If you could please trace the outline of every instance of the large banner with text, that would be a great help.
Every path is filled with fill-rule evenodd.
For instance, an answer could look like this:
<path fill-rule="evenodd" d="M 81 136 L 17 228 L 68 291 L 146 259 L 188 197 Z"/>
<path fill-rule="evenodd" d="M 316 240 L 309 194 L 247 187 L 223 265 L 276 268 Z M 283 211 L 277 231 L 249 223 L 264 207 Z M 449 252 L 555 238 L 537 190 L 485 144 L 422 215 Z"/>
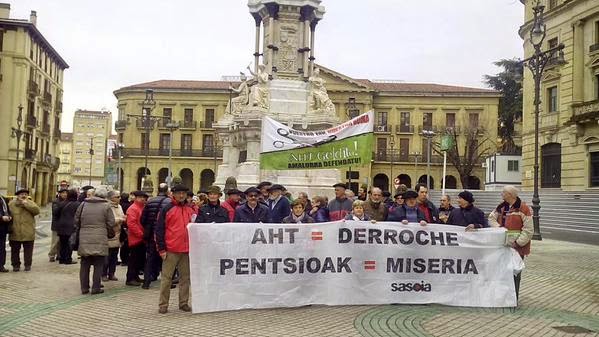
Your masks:
<path fill-rule="evenodd" d="M 338 168 L 342 167 L 368 165 L 372 158 L 373 132 L 373 112 L 370 111 L 332 128 L 315 131 L 293 129 L 268 117 L 264 117 L 262 123 L 262 137 L 260 163 L 262 169 L 273 170 L 306 169 L 319 169 Z"/>
<path fill-rule="evenodd" d="M 419 304 L 434 303 L 457 306 L 488 307 L 516 307 L 513 273 L 520 261 L 514 259 L 511 248 L 505 247 L 505 230 L 497 228 L 482 229 L 474 232 L 465 232 L 463 227 L 431 224 L 427 226 L 412 224 L 406 225 L 387 222 L 376 223 L 351 221 L 313 224 L 256 224 L 238 223 L 216 224 L 189 224 L 192 307 L 194 313 L 253 308 L 292 307 L 313 304 L 338 305 L 355 305 L 401 303 Z"/>

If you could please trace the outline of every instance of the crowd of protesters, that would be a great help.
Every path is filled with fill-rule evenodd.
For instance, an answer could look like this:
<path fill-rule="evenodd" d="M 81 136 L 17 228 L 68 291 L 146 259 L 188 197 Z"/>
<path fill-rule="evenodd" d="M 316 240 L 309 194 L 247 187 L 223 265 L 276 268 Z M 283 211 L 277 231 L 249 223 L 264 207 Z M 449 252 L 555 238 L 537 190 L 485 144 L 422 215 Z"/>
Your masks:
<path fill-rule="evenodd" d="M 335 199 L 329 200 L 324 196 L 310 196 L 305 192 L 300 192 L 294 201 L 283 185 L 263 182 L 242 192 L 234 187 L 226 190 L 224 200 L 220 187 L 212 186 L 195 194 L 183 185 L 177 184 L 170 188 L 164 183 L 159 185 L 157 195 L 151 198 L 143 191 L 124 193 L 85 185 L 80 191 L 62 186 L 52 206 L 52 226 L 53 237 L 48 260 L 68 265 L 77 263 L 72 256 L 75 249 L 80 259 L 80 284 L 82 293 L 103 294 L 103 282 L 118 281 L 115 272 L 118 265 L 127 266 L 125 285 L 149 289 L 151 283 L 161 277 L 160 290 L 159 313 L 167 313 L 170 291 L 179 283 L 179 309 L 189 312 L 189 242 L 186 225 L 191 222 L 202 223 L 223 223 L 230 222 L 253 223 L 315 223 L 344 220 L 380 222 L 418 223 L 422 226 L 434 223 L 464 227 L 465 232 L 487 227 L 504 227 L 509 230 L 507 244 L 515 248 L 522 258 L 530 253 L 530 242 L 533 230 L 531 210 L 518 196 L 518 190 L 512 186 L 506 186 L 502 193 L 503 202 L 488 216 L 475 206 L 473 193 L 466 191 L 459 192 L 455 207 L 448 195 L 441 196 L 439 208 L 429 199 L 427 185 L 419 184 L 412 190 L 401 184 L 393 196 L 377 187 L 368 191 L 366 186 L 360 186 L 357 196 L 342 183 L 334 184 Z M 20 248 L 24 249 L 24 271 L 31 270 L 33 247 L 35 236 L 35 217 L 41 209 L 31 200 L 27 189 L 21 189 L 10 202 L 0 196 L 0 272 L 9 272 L 4 266 L 6 257 L 5 242 L 8 234 L 11 251 L 11 262 L 14 272 L 21 271 Z M 517 295 L 519 289 L 520 275 L 516 275 L 515 280 Z M 91 288 L 89 277 L 92 265 L 93 271 Z"/>

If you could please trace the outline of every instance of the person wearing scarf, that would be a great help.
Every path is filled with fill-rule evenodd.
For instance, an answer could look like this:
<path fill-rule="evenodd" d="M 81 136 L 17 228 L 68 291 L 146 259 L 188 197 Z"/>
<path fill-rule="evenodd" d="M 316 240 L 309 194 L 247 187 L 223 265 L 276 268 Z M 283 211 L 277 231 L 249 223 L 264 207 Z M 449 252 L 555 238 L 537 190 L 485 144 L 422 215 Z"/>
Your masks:
<path fill-rule="evenodd" d="M 292 210 L 291 214 L 283 219 L 283 223 L 314 223 L 314 219 L 305 213 L 305 209 L 302 200 L 297 199 L 291 203 L 291 210 Z"/>

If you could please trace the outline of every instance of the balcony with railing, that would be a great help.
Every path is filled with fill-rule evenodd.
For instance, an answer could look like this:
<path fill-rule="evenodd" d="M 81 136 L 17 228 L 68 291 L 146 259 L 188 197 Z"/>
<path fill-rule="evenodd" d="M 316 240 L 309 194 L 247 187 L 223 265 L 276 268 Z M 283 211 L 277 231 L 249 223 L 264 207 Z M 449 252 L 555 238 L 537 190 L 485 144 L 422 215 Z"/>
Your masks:
<path fill-rule="evenodd" d="M 127 125 L 128 125 L 128 121 L 126 120 L 119 120 L 115 121 L 115 130 L 118 131 L 123 131 L 125 130 Z"/>
<path fill-rule="evenodd" d="M 49 136 L 50 132 L 50 124 L 46 123 L 44 123 L 41 128 L 40 132 L 42 135 Z"/>
<path fill-rule="evenodd" d="M 44 92 L 42 103 L 47 106 L 50 106 L 52 102 L 52 94 L 49 92 Z"/>
<path fill-rule="evenodd" d="M 170 119 L 165 118 L 158 121 L 158 129 L 168 130 L 172 128 L 175 129 L 179 127 L 179 123 L 174 121 Z"/>
<path fill-rule="evenodd" d="M 414 132 L 414 125 L 397 125 L 396 128 L 396 133 L 399 134 L 413 134 Z"/>
<path fill-rule="evenodd" d="M 599 43 L 594 43 L 596 44 L 590 45 L 589 49 L 589 53 L 594 53 L 599 52 Z"/>
<path fill-rule="evenodd" d="M 38 124 L 37 119 L 34 115 L 27 115 L 26 120 L 26 126 L 30 128 L 37 128 Z"/>
<path fill-rule="evenodd" d="M 381 150 L 373 153 L 373 157 L 376 162 L 391 162 L 400 164 L 421 163 L 427 163 L 427 156 L 418 154 L 418 155 L 403 153 L 398 150 Z M 443 157 L 438 155 L 431 155 L 431 164 L 443 164 Z"/>
<path fill-rule="evenodd" d="M 185 120 L 180 123 L 180 129 L 183 130 L 196 130 L 197 128 L 197 121 L 189 120 Z"/>
<path fill-rule="evenodd" d="M 390 133 L 392 128 L 392 126 L 387 124 L 382 124 L 378 125 L 374 125 L 374 132 L 377 133 Z"/>
<path fill-rule="evenodd" d="M 62 101 L 61 101 L 57 99 L 55 103 L 55 109 L 54 109 L 56 113 L 61 113 L 63 110 L 63 105 Z"/>
<path fill-rule="evenodd" d="M 152 120 L 150 119 L 141 118 L 136 120 L 136 125 L 137 129 L 143 130 L 147 129 L 151 130 L 154 128 L 154 124 Z"/>
<path fill-rule="evenodd" d="M 427 125 L 420 125 L 418 128 L 418 133 L 422 135 L 423 131 L 428 131 L 436 133 L 439 133 L 440 131 L 438 127 L 437 126 Z"/>
<path fill-rule="evenodd" d="M 33 97 L 36 97 L 40 95 L 39 85 L 34 81 L 33 80 L 29 80 L 28 83 L 28 94 Z"/>
<path fill-rule="evenodd" d="M 53 135 L 54 141 L 59 141 L 61 138 L 61 130 L 55 127 L 53 131 Z"/>
<path fill-rule="evenodd" d="M 213 127 L 214 121 L 207 120 L 209 121 L 200 121 L 200 129 L 213 129 Z"/>
<path fill-rule="evenodd" d="M 222 157 L 222 150 L 219 150 L 212 147 L 202 148 L 202 157 Z"/>
<path fill-rule="evenodd" d="M 457 135 L 461 133 L 461 127 L 453 125 L 447 126 L 441 127 L 439 128 L 439 132 L 444 134 L 453 135 L 453 134 Z"/>
<path fill-rule="evenodd" d="M 34 161 L 36 158 L 36 151 L 33 149 L 25 149 L 25 160 L 30 161 Z"/>
<path fill-rule="evenodd" d="M 213 158 L 215 152 L 210 147 L 205 149 L 172 149 L 172 158 L 183 157 L 206 157 Z M 122 148 L 122 158 L 133 157 L 142 157 L 146 155 L 146 150 L 141 148 Z M 153 157 L 168 157 L 169 153 L 169 149 L 147 149 L 148 156 Z M 217 158 L 222 158 L 222 150 L 217 150 L 216 153 Z"/>
<path fill-rule="evenodd" d="M 569 121 L 569 123 L 578 123 L 582 124 L 587 123 L 595 123 L 599 116 L 599 99 L 597 100 L 589 101 L 572 105 L 572 116 Z"/>

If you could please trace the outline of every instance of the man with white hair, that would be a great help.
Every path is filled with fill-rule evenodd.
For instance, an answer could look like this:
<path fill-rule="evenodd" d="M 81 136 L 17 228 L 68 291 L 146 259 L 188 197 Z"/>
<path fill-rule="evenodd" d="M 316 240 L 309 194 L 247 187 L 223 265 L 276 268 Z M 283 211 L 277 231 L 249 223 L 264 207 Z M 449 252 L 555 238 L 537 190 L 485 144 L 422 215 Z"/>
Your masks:
<path fill-rule="evenodd" d="M 364 203 L 364 212 L 371 220 L 382 221 L 386 221 L 388 214 L 388 209 L 383 201 L 383 191 L 377 187 L 372 188 L 370 197 L 368 201 Z"/>
<path fill-rule="evenodd" d="M 532 212 L 529 206 L 518 197 L 518 191 L 513 185 L 507 185 L 503 188 L 502 195 L 503 202 L 499 204 L 493 212 L 488 216 L 490 227 L 503 227 L 507 229 L 506 244 L 515 249 L 519 253 L 522 258 L 530 254 L 531 241 L 534 229 L 533 228 Z M 516 293 L 517 299 L 519 294 L 520 280 L 521 274 L 514 276 Z"/>

